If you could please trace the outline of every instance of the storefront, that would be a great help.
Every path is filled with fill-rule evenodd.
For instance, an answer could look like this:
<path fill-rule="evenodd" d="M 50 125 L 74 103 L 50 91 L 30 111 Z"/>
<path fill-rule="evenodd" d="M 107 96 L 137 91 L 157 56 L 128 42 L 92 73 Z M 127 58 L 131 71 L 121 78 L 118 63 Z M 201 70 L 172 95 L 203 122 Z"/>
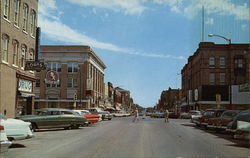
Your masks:
<path fill-rule="evenodd" d="M 35 78 L 30 76 L 25 75 L 17 72 L 16 76 L 17 78 L 17 84 L 16 101 L 16 115 L 23 115 L 32 114 L 34 110 L 34 96 L 35 98 L 34 90 L 33 86 L 35 82 Z"/>

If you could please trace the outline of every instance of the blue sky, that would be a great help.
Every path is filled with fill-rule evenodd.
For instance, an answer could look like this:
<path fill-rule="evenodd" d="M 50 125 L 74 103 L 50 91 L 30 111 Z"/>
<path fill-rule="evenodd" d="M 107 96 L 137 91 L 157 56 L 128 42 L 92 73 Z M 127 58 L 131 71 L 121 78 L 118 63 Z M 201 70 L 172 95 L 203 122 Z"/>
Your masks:
<path fill-rule="evenodd" d="M 169 87 L 174 88 L 181 88 L 181 77 L 179 74 L 182 68 L 187 62 L 187 58 L 194 53 L 202 39 L 201 27 L 202 25 L 202 6 L 204 6 L 204 41 L 211 41 L 217 43 L 226 43 L 223 39 L 207 37 L 208 33 L 218 34 L 232 39 L 233 43 L 250 43 L 250 32 L 249 28 L 250 22 L 250 0 L 40 0 L 39 5 L 39 25 L 42 31 L 41 44 L 86 45 L 90 45 L 99 57 L 103 60 L 107 67 L 105 71 L 105 82 L 112 82 L 114 86 L 120 86 L 125 89 L 130 90 L 135 103 L 145 107 L 153 106 L 158 102 L 161 92 Z"/>

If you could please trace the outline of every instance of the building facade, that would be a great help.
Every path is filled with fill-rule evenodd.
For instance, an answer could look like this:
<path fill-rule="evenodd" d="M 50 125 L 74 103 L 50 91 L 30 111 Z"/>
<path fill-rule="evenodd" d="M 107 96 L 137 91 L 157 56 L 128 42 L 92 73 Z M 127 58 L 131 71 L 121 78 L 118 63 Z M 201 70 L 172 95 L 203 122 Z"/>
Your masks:
<path fill-rule="evenodd" d="M 34 107 L 34 93 L 35 75 L 33 71 L 25 71 L 25 65 L 26 61 L 35 59 L 36 33 L 37 20 L 38 6 L 38 0 L 4 0 L 0 2 L 0 33 L 1 37 L 0 54 L 0 113 L 4 114 L 8 117 L 14 117 L 20 114 L 32 114 Z"/>
<path fill-rule="evenodd" d="M 193 55 L 188 58 L 188 62 L 183 68 L 181 72 L 182 76 L 182 92 L 183 96 L 182 101 L 182 107 L 187 111 L 192 109 L 196 109 L 203 110 L 210 108 L 244 109 L 248 109 L 250 105 L 250 95 L 249 90 L 243 91 L 241 89 L 242 85 L 250 84 L 249 69 L 248 65 L 250 61 L 249 58 L 250 49 L 249 44 L 215 44 L 211 42 L 200 42 L 199 47 Z"/>
<path fill-rule="evenodd" d="M 89 46 L 75 46 L 53 45 L 44 45 L 40 47 L 41 53 L 41 57 L 45 64 L 47 64 L 47 70 L 41 71 L 40 73 L 36 73 L 36 77 L 37 79 L 35 91 L 36 96 L 35 103 L 35 108 L 53 107 L 57 107 L 75 109 L 83 109 L 100 106 L 105 100 L 104 93 L 105 89 L 104 78 L 104 70 L 106 67 L 102 61 Z M 46 81 L 48 75 L 52 70 L 58 77 L 58 82 L 53 83 Z"/>

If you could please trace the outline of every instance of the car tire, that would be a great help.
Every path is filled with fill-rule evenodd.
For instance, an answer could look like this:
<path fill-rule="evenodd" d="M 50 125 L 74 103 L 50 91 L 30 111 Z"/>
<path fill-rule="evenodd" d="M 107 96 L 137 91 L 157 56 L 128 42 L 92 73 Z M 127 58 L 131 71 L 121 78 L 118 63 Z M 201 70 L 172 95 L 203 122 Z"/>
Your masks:
<path fill-rule="evenodd" d="M 110 120 L 111 120 L 111 118 L 107 119 Z"/>
<path fill-rule="evenodd" d="M 33 122 L 32 121 L 30 128 L 32 132 L 36 132 L 37 130 L 37 124 Z"/>

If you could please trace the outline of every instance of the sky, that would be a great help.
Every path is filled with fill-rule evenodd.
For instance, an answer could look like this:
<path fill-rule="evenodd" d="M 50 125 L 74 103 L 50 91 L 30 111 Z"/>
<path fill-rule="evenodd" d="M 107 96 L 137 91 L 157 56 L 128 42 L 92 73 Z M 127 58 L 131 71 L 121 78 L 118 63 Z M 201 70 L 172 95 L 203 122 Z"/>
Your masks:
<path fill-rule="evenodd" d="M 112 82 L 114 87 L 118 86 L 122 88 L 130 91 L 134 102 L 144 107 L 152 107 L 157 103 L 162 91 L 170 88 L 181 88 L 181 70 L 187 62 L 188 57 L 194 53 L 202 39 L 205 41 L 226 44 L 226 41 L 217 37 L 207 37 L 208 34 L 217 34 L 231 39 L 233 43 L 250 43 L 250 0 L 39 0 L 39 11 L 38 24 L 41 28 L 41 45 L 90 45 L 107 67 L 105 70 L 105 82 Z M 204 31 L 202 34 L 202 21 L 204 21 Z"/>

